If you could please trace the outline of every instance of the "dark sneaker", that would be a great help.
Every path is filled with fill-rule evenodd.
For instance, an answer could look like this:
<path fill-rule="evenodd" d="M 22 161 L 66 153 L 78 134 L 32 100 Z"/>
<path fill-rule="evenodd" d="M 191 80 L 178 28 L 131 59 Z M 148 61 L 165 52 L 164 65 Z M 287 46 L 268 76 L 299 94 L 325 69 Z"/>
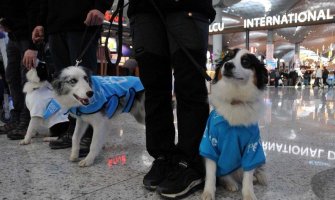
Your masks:
<path fill-rule="evenodd" d="M 170 172 L 166 179 L 160 184 L 159 184 L 157 188 L 157 192 L 164 197 L 169 198 L 177 198 L 185 196 L 191 191 L 195 191 L 195 189 L 199 189 L 203 182 L 203 176 L 193 169 L 189 167 L 187 162 L 181 161 L 180 161 L 172 172 Z"/>
<path fill-rule="evenodd" d="M 90 150 L 90 146 L 92 141 L 92 138 L 90 137 L 85 137 L 83 138 L 82 139 L 80 145 L 79 155 L 80 159 L 82 157 L 86 157 L 88 154 Z"/>
<path fill-rule="evenodd" d="M 18 126 L 18 122 L 11 122 L 7 123 L 2 126 L 0 126 L 0 135 L 3 134 L 7 134 L 12 131 Z"/>
<path fill-rule="evenodd" d="M 24 138 L 26 134 L 29 123 L 30 122 L 21 121 L 19 124 L 14 130 L 10 131 L 7 135 L 8 138 L 12 140 L 20 140 L 24 139 Z"/>
<path fill-rule="evenodd" d="M 72 145 L 72 139 L 69 133 L 65 134 L 59 137 L 58 138 L 56 141 L 52 141 L 49 143 L 49 147 L 52 149 L 61 149 L 70 148 Z"/>
<path fill-rule="evenodd" d="M 160 183 L 162 183 L 165 178 L 166 178 L 169 171 L 170 168 L 171 170 L 171 166 L 170 162 L 164 157 L 163 156 L 159 157 L 155 160 L 154 161 L 150 170 L 144 177 L 143 182 L 144 186 L 149 190 L 155 190 Z"/>

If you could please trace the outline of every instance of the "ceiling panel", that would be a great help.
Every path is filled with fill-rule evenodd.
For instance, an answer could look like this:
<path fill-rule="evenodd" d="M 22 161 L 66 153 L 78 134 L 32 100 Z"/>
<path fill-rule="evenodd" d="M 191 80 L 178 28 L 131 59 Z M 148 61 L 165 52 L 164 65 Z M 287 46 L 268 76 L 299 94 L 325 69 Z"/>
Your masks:
<path fill-rule="evenodd" d="M 267 16 L 281 15 L 288 13 L 297 13 L 309 10 L 331 9 L 330 10 L 331 15 L 335 16 L 335 0 L 241 0 L 240 2 L 228 7 L 222 8 L 223 16 L 225 19 L 225 27 L 238 24 L 243 24 L 243 19 Z M 330 45 L 335 43 L 335 39 L 334 35 L 335 31 L 335 23 L 331 24 L 308 26 L 303 26 L 277 29 L 274 36 L 275 56 L 279 57 L 291 50 L 294 49 L 295 43 L 299 43 L 303 46 L 309 49 L 322 51 L 324 45 L 324 51 L 329 51 L 327 49 Z M 250 31 L 250 46 L 256 47 L 261 54 L 265 54 L 267 38 L 267 30 L 263 31 Z M 245 33 L 236 33 L 232 34 L 224 34 L 223 46 L 236 47 L 245 47 Z M 234 23 L 230 23 L 229 18 L 234 18 Z M 241 22 L 237 22 L 239 18 Z"/>

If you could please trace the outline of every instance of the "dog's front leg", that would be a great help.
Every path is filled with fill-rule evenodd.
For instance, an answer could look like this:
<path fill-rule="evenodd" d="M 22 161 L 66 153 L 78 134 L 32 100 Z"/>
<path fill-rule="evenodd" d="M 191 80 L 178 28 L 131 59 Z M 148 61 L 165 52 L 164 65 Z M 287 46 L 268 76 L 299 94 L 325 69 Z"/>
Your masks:
<path fill-rule="evenodd" d="M 89 154 L 87 155 L 85 159 L 79 162 L 79 166 L 84 167 L 86 167 L 92 165 L 95 159 L 98 155 L 102 148 L 105 142 L 106 138 L 106 134 L 108 130 L 106 124 L 109 123 L 102 120 L 101 122 L 95 122 L 93 128 L 93 135 L 92 142 L 91 142 Z"/>
<path fill-rule="evenodd" d="M 216 183 L 216 173 L 217 167 L 216 163 L 213 160 L 206 158 L 205 159 L 206 177 L 205 182 L 205 186 L 204 191 L 201 197 L 202 200 L 213 200 L 215 199 Z"/>
<path fill-rule="evenodd" d="M 33 137 L 37 134 L 37 130 L 42 124 L 41 120 L 42 120 L 41 118 L 37 117 L 32 117 L 29 123 L 29 125 L 24 139 L 20 141 L 19 145 L 25 145 L 30 144 L 32 137 Z"/>
<path fill-rule="evenodd" d="M 244 171 L 243 174 L 242 191 L 243 200 L 257 200 L 257 199 L 254 193 L 253 184 L 253 178 L 254 170 L 249 170 L 251 171 Z"/>
<path fill-rule="evenodd" d="M 79 118 L 77 118 L 74 133 L 72 137 L 72 146 L 70 158 L 70 161 L 77 161 L 79 156 L 80 144 L 81 139 L 83 136 L 88 126 L 88 124 Z"/>

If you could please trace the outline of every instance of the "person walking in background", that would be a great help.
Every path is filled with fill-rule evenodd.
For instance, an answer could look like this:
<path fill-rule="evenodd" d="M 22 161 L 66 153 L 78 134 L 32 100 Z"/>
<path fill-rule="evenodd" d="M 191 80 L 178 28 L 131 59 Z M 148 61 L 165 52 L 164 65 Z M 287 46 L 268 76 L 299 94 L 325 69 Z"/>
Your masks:
<path fill-rule="evenodd" d="M 130 0 L 128 13 L 132 35 L 135 57 L 139 65 L 140 73 L 140 78 L 145 88 L 146 96 L 145 102 L 146 122 L 146 145 L 148 153 L 155 159 L 149 172 L 144 176 L 143 183 L 148 190 L 157 190 L 161 196 L 175 198 L 187 193 L 195 187 L 201 184 L 204 178 L 204 167 L 199 152 L 199 146 L 205 127 L 209 112 L 208 94 L 204 78 L 196 67 L 177 43 L 176 40 L 185 47 L 198 64 L 206 70 L 206 55 L 208 44 L 208 26 L 215 16 L 215 12 L 212 6 L 212 1 L 197 0 L 193 1 L 158 1 Z M 172 101 L 172 72 L 174 76 L 174 86 L 177 104 L 178 143 L 175 145 L 175 131 Z"/>
<path fill-rule="evenodd" d="M 37 43 L 42 41 L 47 33 L 51 56 L 55 66 L 54 71 L 57 73 L 66 67 L 75 65 L 77 58 L 85 46 L 92 37 L 94 37 L 94 39 L 83 56 L 80 65 L 90 69 L 94 75 L 97 71 L 97 58 L 96 54 L 98 42 L 100 35 L 100 31 L 96 32 L 102 26 L 105 11 L 112 6 L 110 0 L 70 0 L 72 1 L 64 0 L 40 0 L 41 6 L 38 24 L 34 29 L 32 36 L 33 41 Z M 57 141 L 53 141 L 49 144 L 52 149 L 59 149 L 71 147 L 72 143 L 71 136 L 73 133 L 75 125 L 74 119 L 70 119 L 70 125 L 69 134 L 60 136 Z M 93 131 L 91 125 L 82 140 L 80 156 L 85 156 L 89 151 L 89 147 Z M 83 38 L 85 32 L 87 37 Z"/>
<path fill-rule="evenodd" d="M 275 87 L 278 87 L 279 83 L 279 82 L 281 75 L 278 68 L 275 68 L 275 85 L 274 83 Z"/>
<path fill-rule="evenodd" d="M 329 72 L 325 66 L 322 72 L 323 86 L 328 85 L 327 81 Z"/>
<path fill-rule="evenodd" d="M 317 68 L 315 74 L 315 81 L 313 85 L 313 87 L 320 87 L 320 81 L 322 77 L 322 70 L 319 65 L 318 67 L 317 65 Z"/>
<path fill-rule="evenodd" d="M 38 12 L 39 4 L 39 0 L 2 0 L 0 3 L 0 11 L 1 25 L 8 34 L 9 40 L 6 48 L 8 61 L 5 74 L 6 78 L 12 98 L 14 107 L 11 111 L 11 121 L 0 128 L 0 134 L 7 134 L 8 139 L 18 140 L 23 139 L 26 133 L 30 118 L 29 110 L 25 107 L 25 96 L 22 91 L 24 83 L 27 81 L 25 76 L 26 70 L 21 64 L 32 65 L 36 64 L 37 54 L 36 48 L 31 39 L 32 30 L 36 22 L 36 13 Z"/>

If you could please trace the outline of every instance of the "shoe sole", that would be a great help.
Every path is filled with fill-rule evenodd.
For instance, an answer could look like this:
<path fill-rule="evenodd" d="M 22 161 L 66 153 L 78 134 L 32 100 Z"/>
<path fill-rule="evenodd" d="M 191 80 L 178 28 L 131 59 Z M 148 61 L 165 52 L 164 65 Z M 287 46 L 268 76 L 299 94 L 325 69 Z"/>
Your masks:
<path fill-rule="evenodd" d="M 63 149 L 70 148 L 73 146 L 69 145 L 71 146 L 50 146 L 49 145 L 50 149 L 56 150 L 59 149 Z"/>
<path fill-rule="evenodd" d="M 150 191 L 155 191 L 157 188 L 157 186 L 148 186 L 144 185 L 145 188 Z"/>
<path fill-rule="evenodd" d="M 169 199 L 173 199 L 180 198 L 187 195 L 190 191 L 195 190 L 200 188 L 196 188 L 199 186 L 203 183 L 203 180 L 201 179 L 197 179 L 199 180 L 196 180 L 190 183 L 186 189 L 178 193 L 174 194 L 168 194 L 162 193 L 158 191 L 160 195 L 164 197 Z"/>

